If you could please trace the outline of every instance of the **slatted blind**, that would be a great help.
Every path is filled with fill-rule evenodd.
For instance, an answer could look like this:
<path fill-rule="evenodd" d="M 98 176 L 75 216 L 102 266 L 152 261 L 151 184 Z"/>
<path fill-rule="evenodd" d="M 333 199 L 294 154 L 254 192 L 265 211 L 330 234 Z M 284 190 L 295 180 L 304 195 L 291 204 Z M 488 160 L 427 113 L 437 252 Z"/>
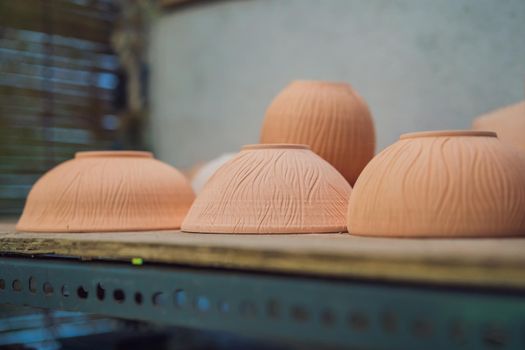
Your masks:
<path fill-rule="evenodd" d="M 0 0 L 0 215 L 14 215 L 20 212 L 32 184 L 46 171 L 57 164 L 72 157 L 75 151 L 112 148 L 116 138 L 118 122 L 115 100 L 119 86 L 118 69 L 118 60 L 111 50 L 110 39 L 113 24 L 118 13 L 114 2 L 106 0 Z"/>

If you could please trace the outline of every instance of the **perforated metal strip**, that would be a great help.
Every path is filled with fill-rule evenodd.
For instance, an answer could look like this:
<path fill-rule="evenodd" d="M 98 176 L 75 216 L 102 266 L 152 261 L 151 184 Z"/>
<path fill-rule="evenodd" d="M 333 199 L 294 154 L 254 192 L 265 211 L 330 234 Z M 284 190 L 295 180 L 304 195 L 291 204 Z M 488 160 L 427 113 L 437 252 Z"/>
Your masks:
<path fill-rule="evenodd" d="M 525 349 L 525 296 L 518 293 L 510 294 L 423 288 L 286 276 L 260 275 L 221 270 L 211 271 L 159 266 L 135 266 L 112 263 L 78 262 L 67 260 L 39 260 L 11 258 L 0 258 L 0 303 L 10 303 L 65 310 L 77 311 L 198 328 L 230 331 L 239 334 L 278 340 L 282 339 L 339 346 L 386 349 Z"/>

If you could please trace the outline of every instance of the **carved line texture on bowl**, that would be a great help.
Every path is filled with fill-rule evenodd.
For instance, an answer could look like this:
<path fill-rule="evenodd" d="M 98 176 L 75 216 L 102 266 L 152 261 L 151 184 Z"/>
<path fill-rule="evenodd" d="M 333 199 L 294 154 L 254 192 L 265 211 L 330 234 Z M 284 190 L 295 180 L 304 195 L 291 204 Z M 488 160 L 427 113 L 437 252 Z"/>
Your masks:
<path fill-rule="evenodd" d="M 294 149 L 258 148 L 243 150 L 234 158 L 220 168 L 211 178 L 195 201 L 182 226 L 182 231 L 195 232 L 224 233 L 293 233 L 316 232 L 337 232 L 346 231 L 346 210 L 351 188 L 342 176 L 331 165 L 308 149 Z"/>
<path fill-rule="evenodd" d="M 525 164 L 513 150 L 503 144 L 495 137 L 479 137 L 460 136 L 456 137 L 427 137 L 404 139 L 392 145 L 376 156 L 365 168 L 353 189 L 349 205 L 348 228 L 351 234 L 386 236 L 438 236 L 454 237 L 513 236 L 525 234 Z"/>
<path fill-rule="evenodd" d="M 95 155 L 69 160 L 59 165 L 41 177 L 33 187 L 27 199 L 26 206 L 17 226 L 17 230 L 32 231 L 70 232 L 175 229 L 179 227 L 193 200 L 194 195 L 188 182 L 183 175 L 174 168 L 155 159 L 140 157 L 112 157 Z"/>

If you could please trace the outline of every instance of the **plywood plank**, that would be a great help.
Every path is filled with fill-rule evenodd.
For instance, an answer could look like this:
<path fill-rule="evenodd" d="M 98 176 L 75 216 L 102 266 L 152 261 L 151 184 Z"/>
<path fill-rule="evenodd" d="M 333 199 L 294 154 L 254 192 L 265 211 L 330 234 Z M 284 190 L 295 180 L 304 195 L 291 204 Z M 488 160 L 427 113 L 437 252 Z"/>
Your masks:
<path fill-rule="evenodd" d="M 127 261 L 137 256 L 148 262 L 253 270 L 333 277 L 346 277 L 390 281 L 399 281 L 425 283 L 525 288 L 525 239 L 460 239 L 454 240 L 424 239 L 392 239 L 357 237 L 346 234 L 249 235 L 199 234 L 183 233 L 178 231 L 100 233 L 65 234 L 61 233 L 16 233 L 12 223 L 1 223 L 0 228 L 0 252 L 23 254 L 51 254 L 71 256 L 83 259 L 103 259 Z"/>

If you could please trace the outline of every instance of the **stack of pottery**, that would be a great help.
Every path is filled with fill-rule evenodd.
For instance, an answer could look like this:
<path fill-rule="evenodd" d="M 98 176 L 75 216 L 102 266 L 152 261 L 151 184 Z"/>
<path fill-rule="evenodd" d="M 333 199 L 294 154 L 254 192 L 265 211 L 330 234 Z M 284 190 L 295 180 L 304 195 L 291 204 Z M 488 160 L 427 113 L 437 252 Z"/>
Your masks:
<path fill-rule="evenodd" d="M 22 216 L 17 226 L 17 230 L 47 232 L 74 232 L 177 229 L 189 232 L 245 234 L 273 234 L 347 232 L 356 235 L 398 237 L 497 237 L 525 235 L 525 155 L 515 149 L 525 150 L 525 102 L 476 119 L 474 128 L 497 130 L 503 142 L 491 131 L 448 131 L 422 132 L 402 135 L 400 140 L 374 157 L 375 133 L 371 114 L 365 102 L 348 84 L 313 81 L 295 81 L 284 89 L 268 107 L 261 131 L 261 144 L 245 146 L 239 153 L 223 155 L 197 171 L 193 178 L 193 186 L 198 195 L 196 199 L 188 180 L 177 170 L 155 159 L 147 152 L 79 152 L 75 158 L 56 167 L 42 177 L 31 190 Z"/>
<path fill-rule="evenodd" d="M 133 151 L 101 151 L 99 152 L 78 152 L 73 160 L 67 161 L 54 168 L 40 178 L 30 192 L 22 215 L 17 225 L 17 230 L 39 232 L 136 231 L 170 229 L 178 229 L 194 199 L 194 194 L 188 181 L 178 170 L 153 158 L 152 153 Z"/>
<path fill-rule="evenodd" d="M 283 233 L 338 232 L 348 229 L 351 234 L 374 236 L 421 237 L 466 237 L 513 236 L 525 234 L 525 165 L 514 151 L 500 142 L 494 132 L 453 131 L 416 133 L 403 135 L 400 140 L 372 159 L 375 145 L 373 123 L 367 106 L 352 88 L 347 84 L 308 81 L 296 81 L 285 88 L 268 107 L 261 134 L 262 145 L 247 147 L 232 160 L 218 170 L 206 185 L 192 207 L 182 226 L 182 230 L 192 232 L 243 233 Z M 321 165 L 318 159 L 314 167 L 313 153 L 305 149 L 282 148 L 289 143 L 304 143 L 333 166 Z M 333 171 L 338 170 L 350 184 L 356 184 L 350 197 L 350 186 L 345 187 Z M 345 196 L 349 196 L 345 228 L 342 222 Z M 300 152 L 305 160 L 299 162 Z M 281 141 L 284 145 L 272 145 Z"/>

